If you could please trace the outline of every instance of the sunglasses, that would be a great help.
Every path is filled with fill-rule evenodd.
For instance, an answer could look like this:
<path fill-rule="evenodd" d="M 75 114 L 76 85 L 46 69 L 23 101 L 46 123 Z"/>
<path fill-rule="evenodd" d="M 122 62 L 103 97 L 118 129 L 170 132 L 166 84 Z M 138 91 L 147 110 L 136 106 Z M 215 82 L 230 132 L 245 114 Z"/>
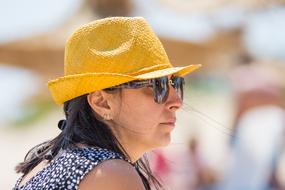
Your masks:
<path fill-rule="evenodd" d="M 183 91 L 185 83 L 184 79 L 183 77 L 173 76 L 169 79 L 167 75 L 163 77 L 145 80 L 139 80 L 133 81 L 108 88 L 107 88 L 103 90 L 110 91 L 114 91 L 115 89 L 124 88 L 135 89 L 145 87 L 152 87 L 154 96 L 154 101 L 159 104 L 161 104 L 165 103 L 169 95 L 169 85 L 171 85 L 175 90 L 180 99 L 183 100 Z"/>

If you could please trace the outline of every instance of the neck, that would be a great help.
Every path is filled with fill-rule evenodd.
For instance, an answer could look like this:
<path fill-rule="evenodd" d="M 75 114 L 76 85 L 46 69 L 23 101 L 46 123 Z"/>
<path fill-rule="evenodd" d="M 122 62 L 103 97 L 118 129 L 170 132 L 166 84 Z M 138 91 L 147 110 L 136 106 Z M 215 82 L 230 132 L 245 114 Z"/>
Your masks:
<path fill-rule="evenodd" d="M 133 163 L 140 159 L 144 154 L 147 150 L 144 145 L 143 143 L 139 142 L 137 138 L 132 135 L 127 135 L 127 133 L 123 133 L 122 131 L 114 130 L 113 131 L 115 136 L 121 145 L 124 150 L 123 152 L 126 152 L 128 155 L 131 162 Z"/>
<path fill-rule="evenodd" d="M 128 143 L 124 141 L 118 139 L 125 151 L 127 153 L 130 158 L 129 158 L 131 161 L 133 163 L 140 159 L 146 151 L 144 151 L 137 146 L 131 143 Z"/>

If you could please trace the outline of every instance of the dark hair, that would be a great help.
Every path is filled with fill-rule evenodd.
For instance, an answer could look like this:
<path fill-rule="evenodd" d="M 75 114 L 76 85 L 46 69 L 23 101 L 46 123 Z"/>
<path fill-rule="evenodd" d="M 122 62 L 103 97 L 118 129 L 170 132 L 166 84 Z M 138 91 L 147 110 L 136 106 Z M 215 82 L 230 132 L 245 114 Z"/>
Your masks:
<path fill-rule="evenodd" d="M 75 147 L 78 143 L 90 146 L 95 146 L 108 149 L 112 151 L 120 154 L 129 160 L 129 156 L 117 139 L 110 128 L 104 123 L 98 120 L 95 116 L 94 112 L 90 106 L 87 100 L 87 95 L 82 95 L 82 96 L 75 98 L 64 103 L 64 111 L 66 118 L 66 126 L 58 136 L 53 139 L 49 141 L 44 142 L 36 146 L 29 150 L 25 157 L 23 162 L 18 164 L 16 167 L 16 173 L 22 173 L 25 175 L 33 169 L 37 165 L 45 159 L 51 161 L 58 153 L 62 149 L 70 148 Z M 141 178 L 147 190 L 151 188 L 149 187 L 152 185 L 157 189 L 163 188 L 161 184 L 156 178 L 153 174 L 150 168 L 147 157 L 144 156 L 134 163 L 135 167 Z"/>

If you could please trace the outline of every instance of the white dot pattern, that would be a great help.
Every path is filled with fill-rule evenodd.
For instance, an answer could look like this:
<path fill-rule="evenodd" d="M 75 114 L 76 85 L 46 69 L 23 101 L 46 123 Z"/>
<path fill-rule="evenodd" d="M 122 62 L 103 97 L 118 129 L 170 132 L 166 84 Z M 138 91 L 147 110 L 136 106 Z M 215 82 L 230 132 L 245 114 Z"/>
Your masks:
<path fill-rule="evenodd" d="M 83 177 L 102 161 L 112 159 L 122 159 L 131 163 L 129 160 L 125 159 L 119 154 L 111 151 L 107 149 L 99 148 L 89 147 L 87 148 L 83 148 L 69 149 L 57 158 L 51 161 L 49 165 L 39 172 L 33 177 L 23 186 L 19 187 L 22 177 L 18 180 L 13 190 L 34 190 L 38 189 L 45 190 L 63 190 L 67 189 L 70 190 L 74 190 L 78 189 L 79 184 Z"/>

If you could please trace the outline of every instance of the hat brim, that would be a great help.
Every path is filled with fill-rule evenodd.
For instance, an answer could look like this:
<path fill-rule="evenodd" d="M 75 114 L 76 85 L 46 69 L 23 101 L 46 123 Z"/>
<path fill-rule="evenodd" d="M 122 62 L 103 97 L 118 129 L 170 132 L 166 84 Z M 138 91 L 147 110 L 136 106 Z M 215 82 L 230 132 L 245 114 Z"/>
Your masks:
<path fill-rule="evenodd" d="M 52 94 L 53 98 L 57 104 L 61 104 L 76 97 L 99 90 L 100 90 L 117 85 L 131 81 L 136 80 L 142 80 L 147 79 L 156 78 L 169 75 L 174 74 L 178 76 L 183 76 L 192 72 L 202 66 L 197 64 L 198 65 L 191 65 L 183 67 L 173 67 L 154 71 L 135 76 L 113 73 L 88 73 L 72 75 L 65 76 L 48 82 L 48 87 Z M 105 79 L 108 78 L 108 80 Z"/>
<path fill-rule="evenodd" d="M 173 67 L 160 70 L 158 70 L 154 71 L 139 75 L 136 76 L 137 79 L 148 79 L 160 77 L 169 75 L 173 74 L 179 76 L 186 76 L 184 75 L 188 74 L 201 67 L 201 65 L 199 64 L 195 65 L 191 65 L 183 67 Z"/>

